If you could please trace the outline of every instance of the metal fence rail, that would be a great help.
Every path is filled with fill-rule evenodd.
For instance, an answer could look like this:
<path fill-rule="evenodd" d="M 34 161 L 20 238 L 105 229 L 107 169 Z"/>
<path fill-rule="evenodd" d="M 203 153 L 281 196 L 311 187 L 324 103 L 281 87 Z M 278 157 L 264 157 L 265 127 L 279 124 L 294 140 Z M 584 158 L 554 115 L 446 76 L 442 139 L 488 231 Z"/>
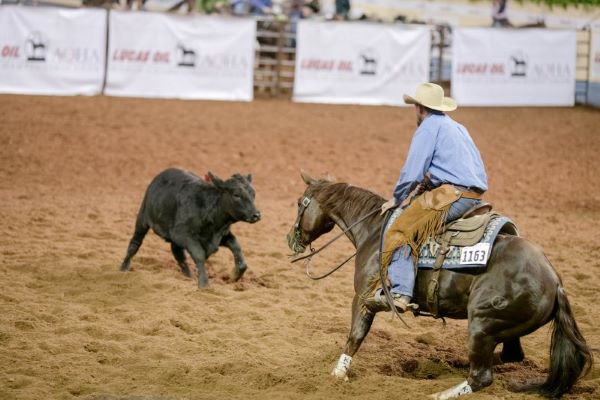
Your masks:
<path fill-rule="evenodd" d="M 589 93 L 590 87 L 589 83 L 590 77 L 590 64 L 591 42 L 592 33 L 590 29 L 577 31 L 576 77 L 575 100 L 577 104 L 589 104 Z"/>
<path fill-rule="evenodd" d="M 257 27 L 257 35 L 254 75 L 254 84 L 255 90 L 262 92 L 266 92 L 274 96 L 278 96 L 283 93 L 291 94 L 293 87 L 295 66 L 296 50 L 296 35 L 293 29 L 293 23 L 288 20 L 279 20 L 272 17 L 256 17 Z"/>

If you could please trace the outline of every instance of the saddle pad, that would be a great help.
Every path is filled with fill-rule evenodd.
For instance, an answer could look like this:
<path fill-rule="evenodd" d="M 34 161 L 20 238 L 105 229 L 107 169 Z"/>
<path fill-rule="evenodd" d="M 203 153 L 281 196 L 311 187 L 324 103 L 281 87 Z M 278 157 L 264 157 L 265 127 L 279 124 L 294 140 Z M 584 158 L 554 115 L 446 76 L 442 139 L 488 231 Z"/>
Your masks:
<path fill-rule="evenodd" d="M 482 239 L 478 243 L 473 246 L 450 246 L 445 260 L 442 266 L 443 269 L 485 268 L 495 240 L 497 236 L 507 224 L 508 226 L 506 230 L 510 233 L 516 233 L 517 229 L 513 222 L 507 217 L 497 215 L 492 218 L 485 229 Z M 419 269 L 432 269 L 435 261 L 437 252 L 440 246 L 434 239 L 430 238 L 421 248 L 417 265 Z"/>

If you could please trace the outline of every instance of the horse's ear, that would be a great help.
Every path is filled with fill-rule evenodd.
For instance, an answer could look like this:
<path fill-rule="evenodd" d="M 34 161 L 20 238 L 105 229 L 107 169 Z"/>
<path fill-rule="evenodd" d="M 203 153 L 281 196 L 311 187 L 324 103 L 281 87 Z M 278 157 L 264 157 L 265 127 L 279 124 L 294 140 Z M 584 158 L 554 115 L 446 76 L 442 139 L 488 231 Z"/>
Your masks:
<path fill-rule="evenodd" d="M 330 182 L 336 182 L 336 178 L 331 174 L 328 172 L 326 172 L 324 179 Z"/>
<path fill-rule="evenodd" d="M 301 169 L 300 173 L 303 180 L 307 185 L 310 185 L 316 182 L 316 180 L 311 177 L 307 172 L 302 169 Z"/>

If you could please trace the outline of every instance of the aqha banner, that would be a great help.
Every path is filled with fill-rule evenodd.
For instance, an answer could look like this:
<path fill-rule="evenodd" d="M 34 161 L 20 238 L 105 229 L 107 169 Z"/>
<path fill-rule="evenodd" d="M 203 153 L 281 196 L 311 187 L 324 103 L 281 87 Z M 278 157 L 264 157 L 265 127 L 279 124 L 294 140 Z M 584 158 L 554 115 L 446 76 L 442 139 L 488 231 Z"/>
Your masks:
<path fill-rule="evenodd" d="M 590 49 L 590 58 L 589 62 L 590 68 L 589 76 L 591 82 L 600 83 L 600 29 L 598 30 L 592 30 Z"/>
<path fill-rule="evenodd" d="M 255 25 L 254 20 L 208 16 L 178 16 L 146 12 L 112 12 L 110 14 L 107 82 L 104 94 L 116 96 L 150 97 L 192 99 L 235 100 L 251 101 L 253 97 L 253 77 Z"/>
<path fill-rule="evenodd" d="M 86 9 L 70 10 L 55 8 L 15 6 L 4 5 L 0 7 L 0 92 L 18 94 L 51 95 L 95 95 L 101 92 L 104 78 L 106 43 L 106 11 L 99 9 Z"/>
<path fill-rule="evenodd" d="M 460 105 L 473 106 L 573 106 L 575 99 L 576 59 L 576 32 L 564 30 L 488 28 L 456 28 L 453 33 L 452 95 Z"/>
<path fill-rule="evenodd" d="M 297 50 L 293 101 L 304 102 L 380 105 L 404 105 L 402 94 L 413 94 L 418 84 L 429 80 L 430 46 L 430 32 L 428 28 L 353 22 L 300 21 L 297 33 Z"/>

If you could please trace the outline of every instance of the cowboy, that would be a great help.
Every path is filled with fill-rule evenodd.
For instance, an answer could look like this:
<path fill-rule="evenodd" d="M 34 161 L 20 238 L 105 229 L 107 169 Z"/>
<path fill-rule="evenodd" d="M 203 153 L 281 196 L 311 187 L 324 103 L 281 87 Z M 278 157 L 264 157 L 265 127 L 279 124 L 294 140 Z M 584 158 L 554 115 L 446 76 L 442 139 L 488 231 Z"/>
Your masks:
<path fill-rule="evenodd" d="M 405 104 L 414 104 L 417 120 L 417 129 L 413 136 L 405 163 L 393 192 L 393 197 L 382 205 L 381 213 L 394 209 L 386 226 L 382 251 L 382 268 L 390 283 L 390 290 L 396 309 L 401 312 L 418 307 L 411 303 L 415 281 L 415 265 L 421 245 L 446 223 L 460 218 L 465 212 L 481 202 L 481 196 L 487 189 L 487 177 L 480 154 L 466 128 L 445 114 L 456 109 L 458 104 L 451 98 L 445 97 L 441 86 L 431 83 L 424 83 L 418 86 L 415 97 L 404 95 Z M 390 307 L 382 293 L 382 289 L 378 289 L 373 297 L 367 299 L 367 308 L 390 311 Z"/>

